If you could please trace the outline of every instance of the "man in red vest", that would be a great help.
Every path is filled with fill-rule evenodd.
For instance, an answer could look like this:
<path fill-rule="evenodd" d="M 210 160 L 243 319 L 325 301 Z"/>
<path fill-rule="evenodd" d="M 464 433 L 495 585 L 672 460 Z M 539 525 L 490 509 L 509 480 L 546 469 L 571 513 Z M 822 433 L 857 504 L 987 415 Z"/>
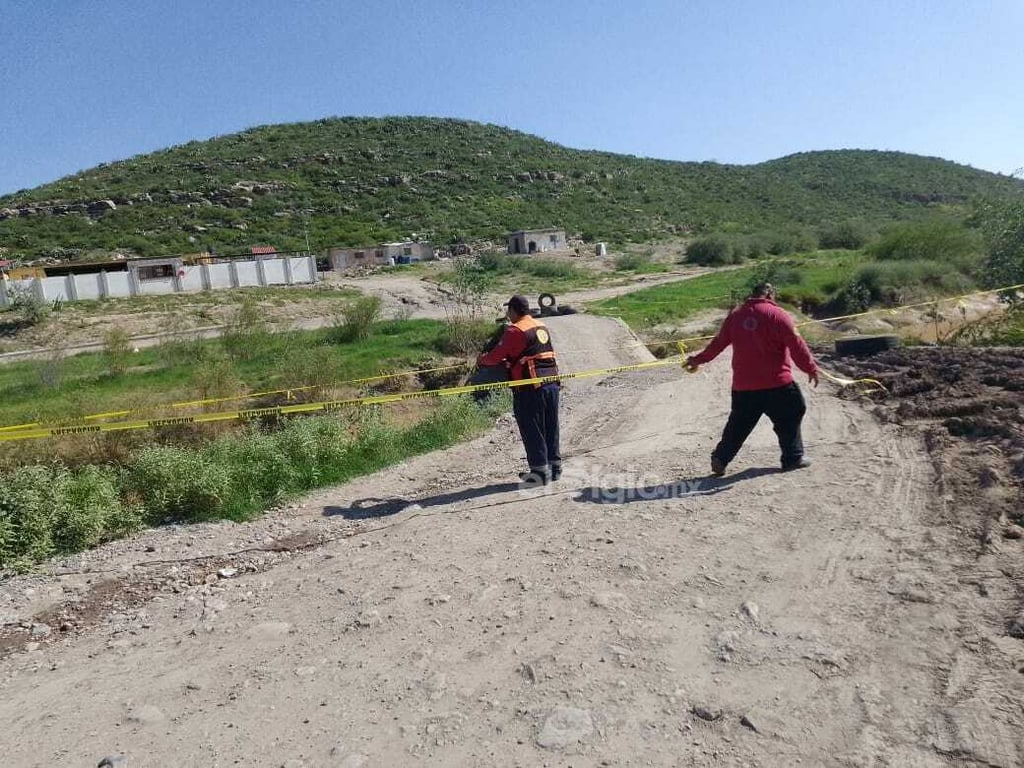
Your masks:
<path fill-rule="evenodd" d="M 733 372 L 731 411 L 720 441 L 710 456 L 713 475 L 722 475 L 762 416 L 767 415 L 772 422 L 780 446 L 782 470 L 786 471 L 810 466 L 810 460 L 805 457 L 800 427 L 806 408 L 800 388 L 793 379 L 790 365 L 795 362 L 816 388 L 818 381 L 818 367 L 811 353 L 788 314 L 774 302 L 775 292 L 771 283 L 761 283 L 754 288 L 749 298 L 725 319 L 718 333 L 703 351 L 687 358 L 687 366 L 692 370 L 713 360 L 729 345 L 733 346 L 732 365 Z"/>
<path fill-rule="evenodd" d="M 511 387 L 514 414 L 526 452 L 529 470 L 519 476 L 525 485 L 538 486 L 559 479 L 562 467 L 559 446 L 559 399 L 560 383 L 555 380 Z M 528 299 L 516 294 L 506 304 L 506 315 L 510 323 L 498 343 L 491 351 L 480 355 L 477 361 L 480 366 L 507 365 L 510 382 L 556 376 L 558 372 L 554 351 L 547 328 L 531 316 Z"/>

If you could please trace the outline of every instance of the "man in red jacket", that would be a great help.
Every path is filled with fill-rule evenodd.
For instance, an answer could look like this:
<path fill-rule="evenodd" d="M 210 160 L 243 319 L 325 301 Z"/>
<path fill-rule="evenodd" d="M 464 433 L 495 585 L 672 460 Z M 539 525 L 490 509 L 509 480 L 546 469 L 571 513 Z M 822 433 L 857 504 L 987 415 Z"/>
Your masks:
<path fill-rule="evenodd" d="M 526 486 L 540 486 L 559 479 L 561 472 L 559 421 L 559 399 L 560 383 L 555 379 L 545 382 L 512 387 L 513 410 L 527 456 L 529 471 L 519 476 Z M 506 365 L 510 381 L 556 377 L 558 373 L 556 358 L 549 331 L 544 325 L 532 317 L 528 299 L 518 294 L 506 302 L 509 325 L 495 348 L 477 358 L 478 365 L 487 366 Z"/>
<path fill-rule="evenodd" d="M 713 475 L 722 475 L 762 416 L 767 415 L 771 420 L 780 445 L 782 470 L 786 471 L 810 466 L 810 460 L 805 458 L 801 432 L 801 424 L 806 408 L 802 394 L 791 373 L 791 363 L 795 364 L 808 375 L 810 382 L 816 387 L 818 383 L 818 367 L 811 353 L 788 314 L 774 302 L 775 290 L 768 282 L 756 285 L 747 301 L 729 314 L 715 337 L 703 351 L 687 358 L 687 366 L 692 370 L 711 361 L 731 344 L 733 348 L 732 365 L 733 372 L 731 411 L 720 441 L 710 456 Z"/>

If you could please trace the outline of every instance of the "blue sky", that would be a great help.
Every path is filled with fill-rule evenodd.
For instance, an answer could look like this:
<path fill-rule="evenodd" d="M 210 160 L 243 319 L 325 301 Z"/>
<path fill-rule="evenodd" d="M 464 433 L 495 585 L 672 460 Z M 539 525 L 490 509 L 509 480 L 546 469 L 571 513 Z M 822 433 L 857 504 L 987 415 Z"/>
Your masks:
<path fill-rule="evenodd" d="M 986 170 L 1012 174 L 1024 165 L 1024 3 L 1019 0 L 958 1 L 734 0 L 561 0 L 309 0 L 289 3 L 266 0 L 0 0 L 0 194 L 38 185 L 95 165 L 260 125 L 335 116 L 426 115 L 465 118 L 522 130 L 567 146 L 674 160 L 755 163 L 801 151 L 838 148 L 890 149 L 942 157 Z"/>

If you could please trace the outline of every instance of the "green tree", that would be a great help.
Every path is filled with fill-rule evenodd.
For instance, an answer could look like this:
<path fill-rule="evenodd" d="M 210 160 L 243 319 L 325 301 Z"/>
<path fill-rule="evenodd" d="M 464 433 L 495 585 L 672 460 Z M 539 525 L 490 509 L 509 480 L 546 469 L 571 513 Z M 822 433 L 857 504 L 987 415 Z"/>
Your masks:
<path fill-rule="evenodd" d="M 1002 204 L 989 202 L 981 205 L 972 220 L 979 226 L 984 237 L 987 253 L 984 266 L 983 279 L 991 288 L 1024 283 L 1024 202 Z"/>

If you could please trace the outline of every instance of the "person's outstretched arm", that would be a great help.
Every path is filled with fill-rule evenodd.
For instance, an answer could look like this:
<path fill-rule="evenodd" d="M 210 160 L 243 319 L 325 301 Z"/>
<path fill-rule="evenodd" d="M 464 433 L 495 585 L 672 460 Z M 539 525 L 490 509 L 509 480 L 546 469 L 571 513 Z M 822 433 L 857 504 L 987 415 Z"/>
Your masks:
<path fill-rule="evenodd" d="M 728 316 L 716 335 L 708 345 L 699 353 L 692 355 L 687 358 L 687 366 L 693 370 L 698 366 L 712 361 L 728 347 L 731 342 L 730 319 Z"/>

